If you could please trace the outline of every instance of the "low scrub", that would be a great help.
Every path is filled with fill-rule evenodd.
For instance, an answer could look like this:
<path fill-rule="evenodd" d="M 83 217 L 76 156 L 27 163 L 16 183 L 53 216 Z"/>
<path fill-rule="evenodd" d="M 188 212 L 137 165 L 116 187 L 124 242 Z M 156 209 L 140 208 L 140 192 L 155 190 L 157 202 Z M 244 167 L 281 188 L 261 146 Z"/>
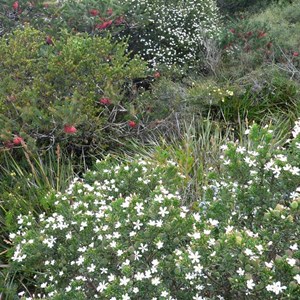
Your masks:
<path fill-rule="evenodd" d="M 299 242 L 300 214 L 299 189 L 300 121 L 296 125 L 284 148 L 277 147 L 270 127 L 251 126 L 245 133 L 248 139 L 246 144 L 228 143 L 222 147 L 221 166 L 207 174 L 202 188 L 203 192 L 199 200 L 188 205 L 183 204 L 181 198 L 181 185 L 190 178 L 178 171 L 177 164 L 169 160 L 159 163 L 141 159 L 120 163 L 110 159 L 97 163 L 95 169 L 86 173 L 83 179 L 75 180 L 64 194 L 51 194 L 48 200 L 56 208 L 52 214 L 29 215 L 18 215 L 17 224 L 11 227 L 10 240 L 13 246 L 10 252 L 12 272 L 18 272 L 27 278 L 33 278 L 26 289 L 19 289 L 19 296 L 34 297 L 30 291 L 34 288 L 36 298 L 44 297 L 52 299 L 140 299 L 147 295 L 147 299 L 269 299 L 285 298 L 298 299 L 300 282 L 299 261 L 300 257 Z"/>

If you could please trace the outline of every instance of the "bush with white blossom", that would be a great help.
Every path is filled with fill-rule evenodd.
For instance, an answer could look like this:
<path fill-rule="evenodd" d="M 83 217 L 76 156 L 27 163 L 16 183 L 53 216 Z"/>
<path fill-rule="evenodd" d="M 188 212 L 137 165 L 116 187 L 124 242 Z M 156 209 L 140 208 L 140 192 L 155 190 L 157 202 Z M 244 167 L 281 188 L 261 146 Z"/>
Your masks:
<path fill-rule="evenodd" d="M 29 290 L 20 291 L 20 295 L 28 298 L 67 299 L 105 299 L 114 300 L 147 299 L 151 300 L 160 299 L 196 300 L 205 299 L 297 299 L 300 292 L 300 185 L 300 170 L 299 166 L 300 150 L 300 120 L 296 125 L 291 137 L 284 148 L 277 147 L 273 140 L 271 128 L 253 125 L 247 133 L 247 146 L 237 142 L 224 145 L 219 172 L 212 170 L 207 175 L 202 197 L 198 202 L 187 204 L 182 202 L 180 188 L 187 179 L 182 176 L 173 162 L 160 163 L 141 159 L 120 163 L 109 159 L 97 163 L 94 171 L 90 171 L 81 179 L 77 179 L 64 194 L 49 195 L 49 200 L 55 206 L 52 214 L 18 216 L 17 229 L 9 237 L 14 246 L 11 250 L 11 265 L 15 270 L 34 279 L 35 295 L 30 294 Z"/>
<path fill-rule="evenodd" d="M 204 44 L 206 39 L 216 39 L 220 31 L 220 18 L 217 6 L 215 0 L 189 0 L 185 1 L 181 0 L 172 1 L 152 0 L 125 0 L 124 3 L 126 20 L 130 23 L 129 33 L 131 37 L 133 47 L 146 59 L 155 67 L 158 65 L 163 64 L 169 67 L 175 64 L 182 66 L 187 66 L 192 67 L 200 64 L 196 62 L 205 52 L 205 48 Z"/>

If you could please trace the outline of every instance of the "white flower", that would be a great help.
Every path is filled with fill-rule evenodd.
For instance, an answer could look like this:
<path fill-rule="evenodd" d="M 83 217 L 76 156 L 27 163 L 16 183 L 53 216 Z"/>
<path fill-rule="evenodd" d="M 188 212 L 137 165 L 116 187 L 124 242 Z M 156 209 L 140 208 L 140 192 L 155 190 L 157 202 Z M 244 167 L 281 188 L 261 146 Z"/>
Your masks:
<path fill-rule="evenodd" d="M 134 229 L 136 230 L 140 230 L 140 229 L 143 225 L 140 221 L 140 220 L 137 221 L 132 223 L 134 224 Z"/>
<path fill-rule="evenodd" d="M 276 294 L 277 295 L 287 288 L 286 286 L 281 286 L 281 282 L 279 281 L 277 282 L 272 283 L 274 284 L 268 285 L 266 287 L 267 291 L 270 291 Z"/>
<path fill-rule="evenodd" d="M 163 291 L 161 294 L 161 297 L 167 297 L 168 296 L 168 292 L 167 291 Z"/>
<path fill-rule="evenodd" d="M 160 279 L 157 277 L 156 277 L 152 279 L 151 282 L 152 284 L 156 286 L 160 284 Z"/>
<path fill-rule="evenodd" d="M 87 268 L 88 272 L 94 272 L 96 267 L 94 264 L 92 264 L 88 267 Z"/>
<path fill-rule="evenodd" d="M 300 285 L 300 274 L 298 274 L 294 276 L 295 281 L 296 280 L 299 285 Z"/>
<path fill-rule="evenodd" d="M 138 260 L 141 258 L 139 257 L 143 257 L 142 256 L 139 251 L 134 251 L 134 260 Z"/>
<path fill-rule="evenodd" d="M 194 254 L 191 250 L 189 256 L 189 257 L 194 265 L 194 263 L 199 263 L 200 256 L 198 251 L 197 250 Z"/>
<path fill-rule="evenodd" d="M 130 298 L 128 294 L 127 293 L 124 295 L 122 295 L 122 300 L 130 300 Z"/>
<path fill-rule="evenodd" d="M 208 220 L 211 225 L 215 227 L 216 226 L 220 223 L 219 222 L 218 220 L 214 220 L 210 218 L 209 220 Z"/>
<path fill-rule="evenodd" d="M 120 283 L 121 287 L 122 285 L 126 286 L 130 281 L 130 279 L 125 276 L 122 276 L 124 277 L 120 279 Z"/>
<path fill-rule="evenodd" d="M 159 241 L 156 243 L 156 245 L 157 249 L 161 249 L 163 246 L 163 242 Z"/>
<path fill-rule="evenodd" d="M 148 251 L 148 245 L 146 244 L 141 243 L 140 247 L 139 248 L 141 251 L 143 253 L 147 251 Z"/>
<path fill-rule="evenodd" d="M 106 288 L 107 290 L 107 286 L 109 284 L 104 281 L 100 283 L 99 284 L 97 288 L 98 293 L 99 292 L 103 292 Z"/>
<path fill-rule="evenodd" d="M 253 279 L 249 279 L 248 281 L 247 279 L 246 285 L 247 283 L 247 288 L 251 290 L 254 288 L 255 284 L 253 281 Z"/>
<path fill-rule="evenodd" d="M 158 214 L 162 216 L 163 217 L 168 214 L 169 214 L 169 210 L 168 212 L 167 207 L 160 207 Z"/>
<path fill-rule="evenodd" d="M 140 272 L 137 272 L 134 276 L 134 278 L 138 281 L 140 281 L 144 279 L 144 274 Z"/>
<path fill-rule="evenodd" d="M 246 272 L 242 269 L 240 267 L 237 271 L 237 272 L 239 276 L 243 276 L 245 273 Z"/>
<path fill-rule="evenodd" d="M 193 298 L 193 300 L 205 300 L 207 299 L 201 296 L 197 293 Z"/>
<path fill-rule="evenodd" d="M 271 262 L 265 262 L 266 267 L 270 269 L 273 267 L 273 261 L 269 261 Z"/>
<path fill-rule="evenodd" d="M 296 242 L 295 244 L 291 245 L 289 248 L 294 251 L 298 250 L 298 246 Z"/>
<path fill-rule="evenodd" d="M 247 256 L 252 256 L 254 254 L 252 250 L 247 248 L 246 248 L 244 252 Z"/>
<path fill-rule="evenodd" d="M 296 259 L 290 258 L 292 259 L 288 258 L 286 259 L 288 264 L 293 267 L 294 266 L 296 265 Z"/>
<path fill-rule="evenodd" d="M 111 274 L 108 275 L 108 281 L 111 282 L 115 280 L 115 275 L 111 273 Z"/>

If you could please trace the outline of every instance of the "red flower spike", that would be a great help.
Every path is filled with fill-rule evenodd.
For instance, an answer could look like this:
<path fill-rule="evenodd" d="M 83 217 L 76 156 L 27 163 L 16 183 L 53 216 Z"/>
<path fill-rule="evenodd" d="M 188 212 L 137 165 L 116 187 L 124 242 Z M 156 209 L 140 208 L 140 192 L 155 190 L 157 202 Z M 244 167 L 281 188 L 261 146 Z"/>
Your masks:
<path fill-rule="evenodd" d="M 123 16 L 120 16 L 116 18 L 114 22 L 114 24 L 118 26 L 119 25 L 123 24 L 124 22 L 125 21 Z"/>
<path fill-rule="evenodd" d="M 258 38 L 260 38 L 267 37 L 265 36 L 268 34 L 263 31 L 259 31 Z"/>
<path fill-rule="evenodd" d="M 54 45 L 54 44 L 50 36 L 47 36 L 46 39 L 46 44 L 49 45 Z"/>
<path fill-rule="evenodd" d="M 158 71 L 154 73 L 154 78 L 159 78 L 161 75 Z"/>
<path fill-rule="evenodd" d="M 137 126 L 136 122 L 131 120 L 128 122 L 129 127 L 134 128 Z"/>
<path fill-rule="evenodd" d="M 299 55 L 299 52 L 293 52 L 293 56 L 296 57 L 300 56 Z"/>
<path fill-rule="evenodd" d="M 77 130 L 74 126 L 70 125 L 64 125 L 64 132 L 68 134 L 73 134 L 77 132 Z"/>
<path fill-rule="evenodd" d="M 111 104 L 111 100 L 108 98 L 101 98 L 100 101 L 101 104 L 104 105 L 110 105 Z"/>
<path fill-rule="evenodd" d="M 107 15 L 110 16 L 113 14 L 113 9 L 111 8 L 110 7 L 107 11 Z"/>
<path fill-rule="evenodd" d="M 111 20 L 104 22 L 101 24 L 96 25 L 96 28 L 100 30 L 106 29 L 108 27 L 112 24 L 112 20 Z"/>
<path fill-rule="evenodd" d="M 99 10 L 93 9 L 92 9 L 89 11 L 90 15 L 95 16 L 99 15 Z"/>
<path fill-rule="evenodd" d="M 13 140 L 13 144 L 16 146 L 20 145 L 20 143 L 21 145 L 23 141 L 22 137 L 18 136 L 16 136 Z"/>
<path fill-rule="evenodd" d="M 18 10 L 19 6 L 19 2 L 17 1 L 15 1 L 12 6 L 15 11 Z"/>

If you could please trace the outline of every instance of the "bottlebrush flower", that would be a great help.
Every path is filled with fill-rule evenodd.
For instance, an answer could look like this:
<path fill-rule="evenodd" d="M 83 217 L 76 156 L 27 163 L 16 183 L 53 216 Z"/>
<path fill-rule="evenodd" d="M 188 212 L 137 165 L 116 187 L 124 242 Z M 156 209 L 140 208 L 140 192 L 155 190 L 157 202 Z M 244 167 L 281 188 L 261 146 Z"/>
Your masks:
<path fill-rule="evenodd" d="M 131 120 L 128 122 L 129 127 L 134 128 L 137 126 L 136 122 Z"/>
<path fill-rule="evenodd" d="M 296 57 L 300 56 L 299 55 L 299 52 L 293 52 L 293 56 Z"/>
<path fill-rule="evenodd" d="M 13 140 L 13 144 L 17 146 L 18 145 L 22 144 L 23 140 L 23 138 L 19 136 L 15 136 Z"/>
<path fill-rule="evenodd" d="M 111 100 L 108 98 L 102 98 L 98 101 L 102 104 L 105 105 L 110 105 L 111 104 Z"/>
<path fill-rule="evenodd" d="M 125 21 L 123 16 L 120 16 L 116 18 L 114 22 L 114 24 L 118 26 L 119 25 L 123 24 L 124 22 Z"/>
<path fill-rule="evenodd" d="M 254 32 L 250 31 L 246 33 L 246 37 L 250 37 L 254 34 L 252 33 Z"/>
<path fill-rule="evenodd" d="M 15 1 L 12 6 L 14 10 L 18 10 L 19 6 L 19 2 L 17 1 Z"/>
<path fill-rule="evenodd" d="M 266 46 L 269 50 L 272 46 L 272 42 L 269 42 L 269 44 L 268 42 Z"/>
<path fill-rule="evenodd" d="M 64 125 L 64 132 L 70 134 L 76 133 L 77 131 L 77 130 L 74 126 L 70 125 Z"/>
<path fill-rule="evenodd" d="M 110 7 L 107 11 L 107 15 L 111 16 L 113 13 L 113 9 L 111 8 Z"/>
<path fill-rule="evenodd" d="M 46 39 L 46 44 L 49 45 L 53 45 L 54 44 L 50 36 L 47 36 Z"/>
<path fill-rule="evenodd" d="M 93 9 L 92 9 L 89 11 L 90 15 L 95 16 L 99 15 L 99 10 Z"/>
<path fill-rule="evenodd" d="M 154 73 L 154 77 L 157 78 L 159 78 L 161 76 L 159 72 L 158 71 Z"/>
<path fill-rule="evenodd" d="M 96 28 L 100 30 L 106 29 L 108 27 L 112 24 L 112 20 L 111 20 L 104 22 L 101 24 L 96 25 Z"/>
<path fill-rule="evenodd" d="M 263 31 L 259 31 L 258 35 L 258 39 L 259 38 L 267 37 L 265 36 L 268 34 Z"/>

